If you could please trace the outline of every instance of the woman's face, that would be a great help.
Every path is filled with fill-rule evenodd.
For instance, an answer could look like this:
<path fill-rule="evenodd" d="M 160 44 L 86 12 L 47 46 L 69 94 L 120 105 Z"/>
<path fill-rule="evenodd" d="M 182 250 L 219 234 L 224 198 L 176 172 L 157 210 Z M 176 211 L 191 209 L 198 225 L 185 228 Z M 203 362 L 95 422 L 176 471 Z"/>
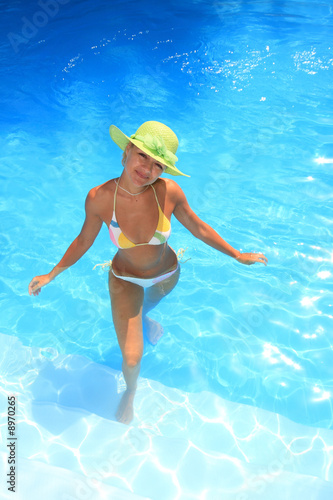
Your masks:
<path fill-rule="evenodd" d="M 130 142 L 126 148 L 126 157 L 124 163 L 124 168 L 127 174 L 135 185 L 141 186 L 151 184 L 157 180 L 162 174 L 166 168 L 166 167 L 144 152 L 131 143 Z"/>

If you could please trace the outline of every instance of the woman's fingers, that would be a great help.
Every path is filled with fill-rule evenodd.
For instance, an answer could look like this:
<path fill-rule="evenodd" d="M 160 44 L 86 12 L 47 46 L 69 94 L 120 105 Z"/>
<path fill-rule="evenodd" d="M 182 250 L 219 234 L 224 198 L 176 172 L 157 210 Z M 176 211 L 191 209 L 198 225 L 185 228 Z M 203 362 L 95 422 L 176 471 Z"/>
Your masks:
<path fill-rule="evenodd" d="M 261 254 L 256 254 L 258 259 L 258 262 L 261 262 L 265 264 L 263 265 L 267 265 L 268 260 L 264 255 L 260 253 Z"/>
<path fill-rule="evenodd" d="M 29 293 L 30 295 L 34 294 L 35 295 L 39 287 L 37 288 L 36 288 L 39 282 L 35 279 L 37 278 L 33 278 L 29 285 Z"/>
<path fill-rule="evenodd" d="M 45 275 L 41 276 L 37 276 L 32 279 L 30 283 L 28 288 L 29 292 L 29 295 L 38 295 L 40 292 L 42 287 L 46 285 L 50 282 L 49 276 L 48 275 Z"/>
<path fill-rule="evenodd" d="M 243 253 L 236 259 L 240 262 L 246 265 L 251 265 L 257 262 L 262 263 L 266 266 L 268 261 L 268 259 L 261 253 Z"/>

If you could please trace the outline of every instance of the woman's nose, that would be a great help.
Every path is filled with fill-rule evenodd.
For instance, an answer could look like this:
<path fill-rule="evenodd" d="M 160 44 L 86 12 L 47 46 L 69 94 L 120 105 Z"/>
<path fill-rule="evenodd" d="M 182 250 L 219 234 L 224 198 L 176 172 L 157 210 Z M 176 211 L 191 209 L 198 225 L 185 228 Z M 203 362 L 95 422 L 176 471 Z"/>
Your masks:
<path fill-rule="evenodd" d="M 152 159 L 147 160 L 144 164 L 144 167 L 145 171 L 150 172 L 152 171 L 154 163 L 154 160 Z"/>

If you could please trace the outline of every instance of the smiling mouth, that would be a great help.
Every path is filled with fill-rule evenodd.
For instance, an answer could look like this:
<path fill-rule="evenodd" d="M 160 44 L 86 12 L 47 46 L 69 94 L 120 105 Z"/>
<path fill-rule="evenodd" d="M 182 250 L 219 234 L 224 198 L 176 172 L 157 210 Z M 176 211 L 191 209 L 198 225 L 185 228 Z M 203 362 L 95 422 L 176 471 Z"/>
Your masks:
<path fill-rule="evenodd" d="M 138 171 L 136 171 L 137 175 L 141 178 L 145 180 L 149 179 L 149 177 L 143 174 Z"/>

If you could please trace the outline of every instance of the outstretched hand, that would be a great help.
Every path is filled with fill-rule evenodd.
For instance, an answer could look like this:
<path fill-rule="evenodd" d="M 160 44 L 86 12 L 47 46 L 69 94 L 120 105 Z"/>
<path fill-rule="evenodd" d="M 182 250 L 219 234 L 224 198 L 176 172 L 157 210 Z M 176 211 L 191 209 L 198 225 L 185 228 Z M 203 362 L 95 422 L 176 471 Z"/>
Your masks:
<path fill-rule="evenodd" d="M 41 293 L 41 288 L 46 285 L 51 281 L 51 279 L 48 274 L 47 275 L 43 275 L 34 277 L 31 281 L 29 285 L 29 295 L 35 295 L 33 296 L 39 295 L 40 291 Z"/>
<path fill-rule="evenodd" d="M 262 253 L 242 253 L 235 259 L 239 262 L 246 265 L 251 265 L 257 263 L 255 262 L 263 263 L 266 267 L 268 260 Z"/>

